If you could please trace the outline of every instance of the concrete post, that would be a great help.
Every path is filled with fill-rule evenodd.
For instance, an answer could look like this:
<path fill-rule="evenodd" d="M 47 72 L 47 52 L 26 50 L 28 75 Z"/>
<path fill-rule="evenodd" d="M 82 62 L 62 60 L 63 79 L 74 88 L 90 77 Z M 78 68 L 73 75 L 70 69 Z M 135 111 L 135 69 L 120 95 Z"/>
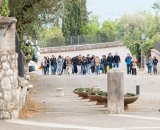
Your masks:
<path fill-rule="evenodd" d="M 120 114 L 124 112 L 124 73 L 117 69 L 113 69 L 108 72 L 107 81 L 108 98 L 107 105 L 108 103 L 108 113 L 111 114 Z"/>

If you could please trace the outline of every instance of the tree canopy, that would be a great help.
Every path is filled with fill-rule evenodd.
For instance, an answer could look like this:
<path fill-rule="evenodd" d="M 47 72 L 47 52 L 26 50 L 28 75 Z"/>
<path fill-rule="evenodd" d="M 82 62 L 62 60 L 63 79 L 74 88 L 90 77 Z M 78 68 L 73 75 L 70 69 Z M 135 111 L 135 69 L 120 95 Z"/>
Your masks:
<path fill-rule="evenodd" d="M 87 15 L 86 0 L 64 0 L 63 12 L 62 23 L 62 30 L 64 37 L 70 36 L 74 36 L 81 35 L 83 34 L 83 30 L 82 32 L 84 26 L 86 25 L 87 21 Z"/>

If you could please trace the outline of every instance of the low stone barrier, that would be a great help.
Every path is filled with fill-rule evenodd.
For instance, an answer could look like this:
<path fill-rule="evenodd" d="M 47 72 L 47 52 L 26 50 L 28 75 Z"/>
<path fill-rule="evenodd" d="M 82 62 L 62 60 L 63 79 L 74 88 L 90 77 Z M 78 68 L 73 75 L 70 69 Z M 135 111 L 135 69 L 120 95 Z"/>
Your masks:
<path fill-rule="evenodd" d="M 27 88 L 29 84 L 30 83 L 26 80 L 22 78 L 18 77 L 17 61 L 18 55 L 13 51 L 0 51 L 0 119 L 10 119 L 17 118 L 19 117 L 19 113 L 22 107 L 25 105 L 27 93 Z"/>
<path fill-rule="evenodd" d="M 78 51 L 85 50 L 98 49 L 103 48 L 118 47 L 123 46 L 123 43 L 121 42 L 107 42 L 109 43 L 105 43 L 89 44 L 77 45 L 67 46 L 55 47 L 41 48 L 40 50 L 41 54 L 48 53 L 64 52 L 71 51 Z"/>
<path fill-rule="evenodd" d="M 154 57 L 155 55 L 159 62 L 158 65 L 158 73 L 160 70 L 160 52 L 154 49 L 151 50 L 151 56 Z"/>

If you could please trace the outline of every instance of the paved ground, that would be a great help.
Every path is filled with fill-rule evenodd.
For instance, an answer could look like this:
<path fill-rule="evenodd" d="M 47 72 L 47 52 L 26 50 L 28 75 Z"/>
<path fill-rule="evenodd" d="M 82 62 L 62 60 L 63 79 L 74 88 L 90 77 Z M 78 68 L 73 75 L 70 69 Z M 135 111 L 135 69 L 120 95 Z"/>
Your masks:
<path fill-rule="evenodd" d="M 121 115 L 107 115 L 107 109 L 102 106 L 96 106 L 94 102 L 88 102 L 88 100 L 82 100 L 78 97 L 72 92 L 74 88 L 81 87 L 88 87 L 99 86 L 103 91 L 107 89 L 107 75 L 88 75 L 84 76 L 78 75 L 47 76 L 42 76 L 40 71 L 32 74 L 32 82 L 34 86 L 32 99 L 37 102 L 43 103 L 46 109 L 41 109 L 38 115 L 34 117 L 22 120 L 17 120 L 1 121 L 0 123 L 2 130 L 29 130 L 27 129 L 34 130 L 113 130 L 149 130 L 160 129 L 160 111 L 159 113 L 160 105 L 160 87 L 159 82 L 160 76 L 148 75 L 144 72 L 139 71 L 137 76 L 131 76 L 125 75 L 125 92 L 135 92 L 135 87 L 137 84 L 141 86 L 141 95 L 138 101 L 133 104 L 129 106 L 129 110 L 125 111 L 125 113 Z M 92 53 L 101 55 L 107 52 L 107 53 L 111 51 L 112 53 L 117 52 L 121 55 L 123 62 L 124 58 L 128 51 L 126 48 L 122 47 L 118 48 L 103 49 L 88 51 L 80 52 L 83 54 Z M 64 88 L 65 97 L 56 97 L 55 90 L 59 87 Z M 79 54 L 79 52 L 70 53 L 63 53 L 63 55 L 71 55 Z M 125 70 L 125 66 L 122 65 L 124 64 L 122 61 L 121 68 L 123 70 Z"/>

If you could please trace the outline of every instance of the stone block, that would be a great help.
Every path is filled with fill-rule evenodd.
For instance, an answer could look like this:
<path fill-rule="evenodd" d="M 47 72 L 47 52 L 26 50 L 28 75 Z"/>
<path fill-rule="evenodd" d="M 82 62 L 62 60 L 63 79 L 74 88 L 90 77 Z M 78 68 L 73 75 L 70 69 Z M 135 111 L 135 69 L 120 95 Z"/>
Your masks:
<path fill-rule="evenodd" d="M 4 100 L 0 100 L 0 111 L 3 111 L 5 108 L 5 104 Z"/>
<path fill-rule="evenodd" d="M 1 62 L 7 62 L 8 60 L 8 59 L 7 55 L 3 55 L 1 58 Z"/>
<path fill-rule="evenodd" d="M 3 64 L 2 62 L 2 67 L 5 71 L 6 70 L 10 69 L 10 64 L 8 62 L 4 62 Z"/>
<path fill-rule="evenodd" d="M 15 102 L 11 102 L 7 104 L 7 108 L 6 109 L 10 111 L 14 109 L 16 105 L 16 103 Z"/>
<path fill-rule="evenodd" d="M 5 74 L 5 71 L 4 70 L 0 70 L 0 82 L 2 80 Z"/>
<path fill-rule="evenodd" d="M 9 77 L 4 77 L 6 78 L 3 78 L 1 82 L 1 86 L 3 90 L 11 90 L 11 86 L 12 88 L 11 83 Z"/>
<path fill-rule="evenodd" d="M 16 59 L 16 55 L 12 55 L 12 60 L 15 60 Z"/>
<path fill-rule="evenodd" d="M 2 99 L 3 95 L 0 91 L 0 99 L 1 97 Z"/>
<path fill-rule="evenodd" d="M 11 118 L 13 119 L 17 119 L 19 116 L 19 110 L 13 110 L 11 114 Z"/>
<path fill-rule="evenodd" d="M 11 76 L 15 73 L 12 72 L 14 71 L 10 69 L 6 71 L 6 76 Z"/>
<path fill-rule="evenodd" d="M 4 100 L 9 101 L 11 101 L 12 97 L 12 92 L 10 91 L 4 91 L 4 97 L 3 95 Z"/>
<path fill-rule="evenodd" d="M 10 113 L 6 111 L 2 111 L 0 114 L 0 118 L 3 119 L 11 119 L 11 114 Z"/>
<path fill-rule="evenodd" d="M 107 100 L 108 112 L 110 114 L 119 114 L 124 113 L 124 73 L 117 69 L 112 69 L 108 72 L 107 79 L 107 83 L 108 101 Z"/>

